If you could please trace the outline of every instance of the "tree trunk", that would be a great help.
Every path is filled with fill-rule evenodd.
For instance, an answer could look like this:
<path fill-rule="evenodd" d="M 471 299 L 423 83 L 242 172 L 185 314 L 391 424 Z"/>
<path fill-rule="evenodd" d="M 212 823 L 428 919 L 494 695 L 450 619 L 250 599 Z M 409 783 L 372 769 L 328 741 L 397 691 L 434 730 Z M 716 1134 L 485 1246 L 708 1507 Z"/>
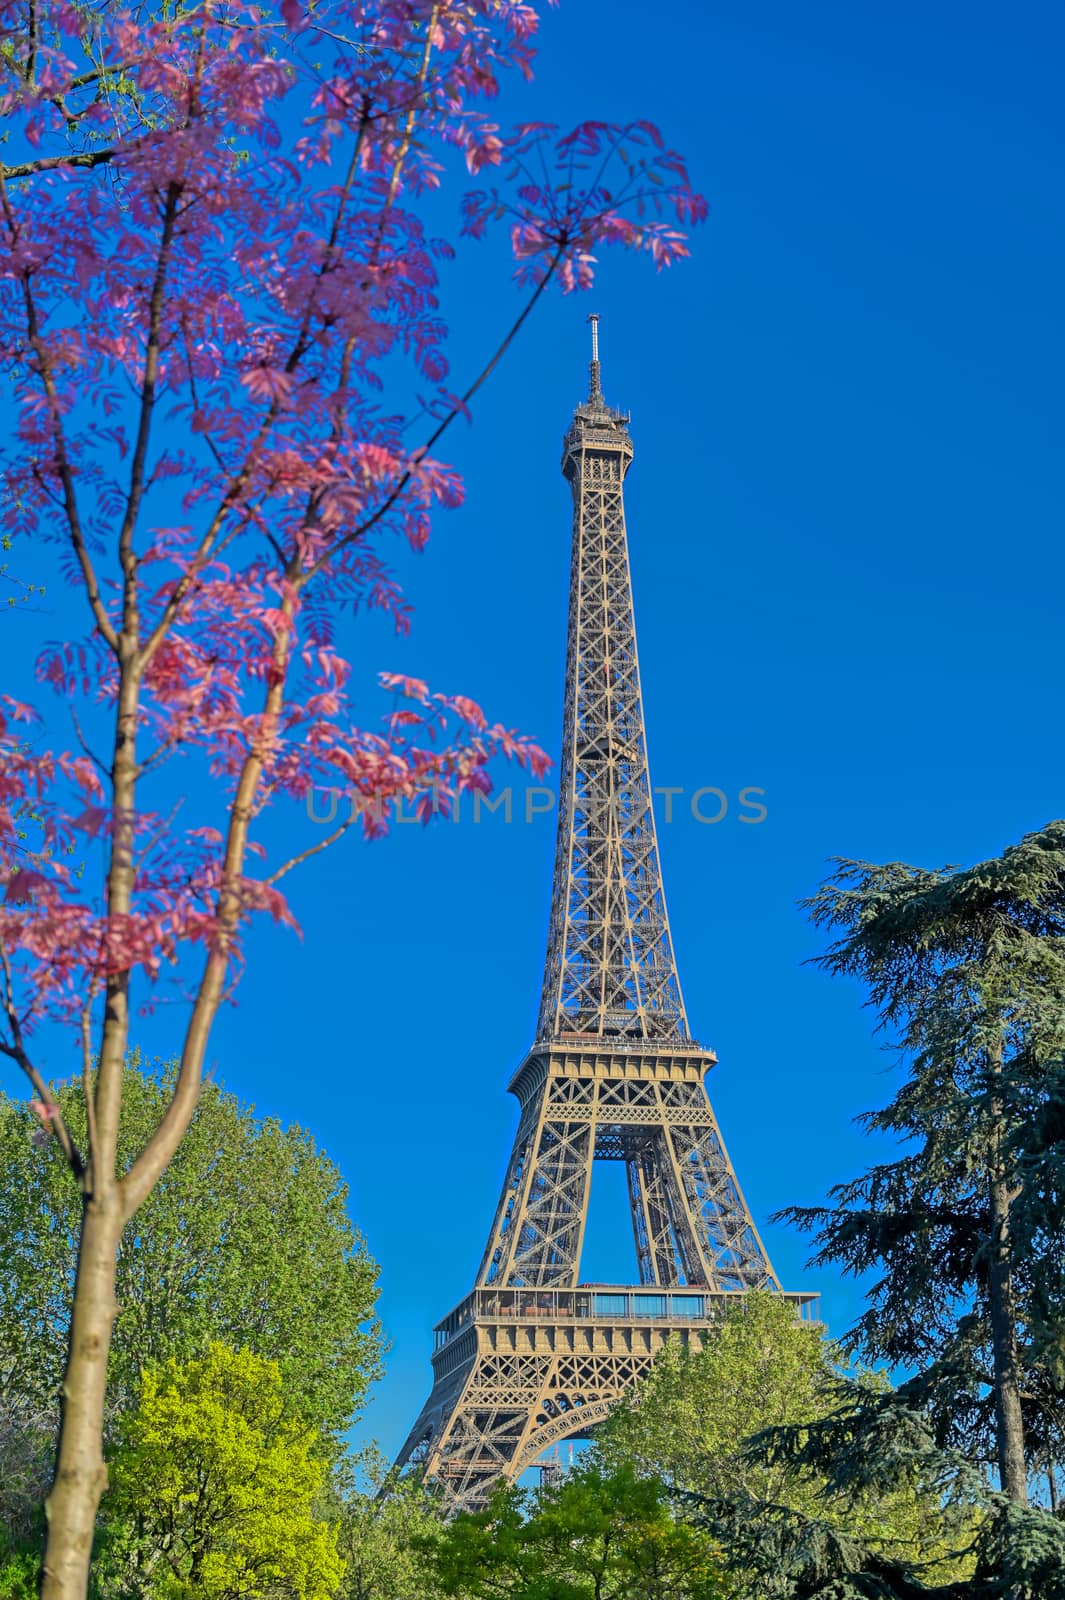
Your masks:
<path fill-rule="evenodd" d="M 1020 1393 L 1020 1379 L 1015 1302 L 1012 1277 L 1011 1191 L 1003 1165 L 1003 1115 L 1001 1103 L 995 1095 L 992 1099 L 992 1141 L 989 1190 L 990 1210 L 990 1241 L 988 1271 L 988 1290 L 992 1343 L 997 1450 L 1001 1489 L 1016 1504 L 1026 1505 L 1028 1500 L 1024 1429 Z M 990 1066 L 993 1073 L 1002 1073 L 1001 1047 L 991 1052 Z"/>
<path fill-rule="evenodd" d="M 69 1353 L 62 1391 L 60 1428 L 55 1478 L 46 1505 L 48 1524 L 41 1588 L 41 1600 L 85 1600 L 97 1511 L 107 1480 L 102 1445 L 107 1364 L 117 1306 L 114 1297 L 117 1250 L 123 1226 L 119 1193 L 112 1185 L 106 1203 L 91 1198 L 86 1205 L 82 1227 L 70 1332 Z"/>
<path fill-rule="evenodd" d="M 1015 1312 L 1010 1261 L 1010 1206 L 1007 1185 L 1000 1177 L 991 1182 L 991 1255 L 988 1284 L 995 1387 L 995 1412 L 999 1471 L 1002 1490 L 1017 1504 L 1027 1504 L 1027 1480 Z"/>

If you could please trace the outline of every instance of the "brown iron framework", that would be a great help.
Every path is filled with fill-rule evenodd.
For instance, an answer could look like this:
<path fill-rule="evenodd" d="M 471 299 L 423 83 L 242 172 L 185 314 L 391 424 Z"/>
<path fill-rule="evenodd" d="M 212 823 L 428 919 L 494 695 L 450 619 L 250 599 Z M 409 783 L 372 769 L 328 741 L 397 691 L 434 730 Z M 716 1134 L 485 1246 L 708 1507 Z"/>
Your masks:
<path fill-rule="evenodd" d="M 691 1039 L 676 967 L 661 875 L 648 769 L 625 525 L 623 482 L 633 455 L 627 416 L 604 405 L 594 318 L 590 389 L 564 439 L 562 469 L 574 493 L 574 520 L 559 820 L 546 966 L 536 1043 L 508 1086 L 522 1106 L 513 1152 L 474 1292 L 436 1330 L 433 1389 L 397 1460 L 423 1463 L 457 1509 L 478 1506 L 497 1477 L 514 1478 L 560 1438 L 583 1436 L 644 1373 L 668 1336 L 700 1345 L 729 1299 L 755 1288 L 780 1288 L 735 1177 L 702 1081 L 717 1058 Z M 610 1288 L 579 1286 L 579 1269 L 594 1159 L 625 1162 L 640 1284 Z M 816 1295 L 789 1295 L 799 1314 L 811 1313 Z"/>

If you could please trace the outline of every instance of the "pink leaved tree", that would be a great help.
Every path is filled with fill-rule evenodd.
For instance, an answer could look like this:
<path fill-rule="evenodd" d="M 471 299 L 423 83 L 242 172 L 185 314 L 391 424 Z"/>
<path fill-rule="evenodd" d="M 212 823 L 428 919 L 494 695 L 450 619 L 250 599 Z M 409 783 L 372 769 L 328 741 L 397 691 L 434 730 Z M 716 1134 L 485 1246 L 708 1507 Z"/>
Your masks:
<path fill-rule="evenodd" d="M 407 627 L 407 607 L 382 551 L 387 540 L 424 544 L 434 507 L 459 504 L 462 484 L 434 452 L 549 284 L 585 288 L 604 243 L 649 251 L 660 267 L 685 253 L 683 229 L 706 209 L 651 124 L 497 127 L 485 108 L 509 68 L 530 76 L 537 11 L 516 0 L 282 0 L 279 6 L 222 0 L 91 6 L 83 0 L 0 0 L 6 164 L 0 167 L 0 342 L 17 415 L 8 436 L 0 534 L 59 542 L 65 578 L 84 607 L 80 633 L 40 648 L 36 677 L 59 697 L 46 714 L 5 697 L 0 732 L 0 1049 L 27 1074 L 43 1130 L 60 1144 L 85 1201 L 42 1584 L 47 1600 L 85 1596 L 97 1506 L 106 1483 L 102 1431 L 118 1240 L 177 1148 L 195 1107 L 212 1023 L 242 971 L 242 931 L 257 912 L 289 924 L 287 874 L 352 826 L 383 833 L 399 802 L 446 811 L 465 789 L 487 790 L 489 761 L 500 754 L 542 771 L 544 755 L 465 698 L 384 673 L 381 719 L 359 727 L 348 712 L 352 672 L 335 645 L 338 618 L 376 606 Z M 464 165 L 482 186 L 462 200 L 461 231 L 478 238 L 496 218 L 507 225 L 524 300 L 514 325 L 464 394 L 451 393 L 434 263 L 453 250 L 426 230 L 427 199 Z M 169 1106 L 149 1142 L 124 1172 L 117 1167 L 123 1067 L 134 1009 L 163 982 L 181 995 L 180 1070 Z M 57 1020 L 72 1028 L 87 1091 L 88 1139 L 78 1148 L 34 1059 L 34 1029 Z M 338 825 L 293 860 L 266 857 L 263 813 L 318 786 L 344 794 Z M 385 400 L 385 377 L 416 392 L 412 402 Z"/>

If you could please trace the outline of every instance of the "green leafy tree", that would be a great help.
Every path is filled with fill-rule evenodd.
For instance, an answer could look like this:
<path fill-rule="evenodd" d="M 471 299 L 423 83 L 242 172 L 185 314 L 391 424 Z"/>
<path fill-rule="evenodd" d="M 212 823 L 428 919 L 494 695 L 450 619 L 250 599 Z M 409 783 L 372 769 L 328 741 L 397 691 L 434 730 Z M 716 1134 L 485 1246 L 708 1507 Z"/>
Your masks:
<path fill-rule="evenodd" d="M 672 1339 L 656 1359 L 648 1378 L 616 1407 L 597 1435 L 596 1452 L 610 1466 L 632 1465 L 640 1471 L 660 1475 L 678 1487 L 722 1495 L 743 1495 L 772 1500 L 781 1499 L 789 1486 L 784 1471 L 749 1461 L 741 1452 L 745 1440 L 758 1430 L 819 1415 L 828 1403 L 834 1377 L 833 1354 L 818 1326 L 799 1322 L 790 1304 L 771 1294 L 755 1292 L 728 1309 L 700 1351 Z M 818 1489 L 812 1484 L 804 1492 L 813 1496 Z"/>
<path fill-rule="evenodd" d="M 432 1600 L 442 1592 L 437 1583 L 431 1552 L 444 1533 L 440 1502 L 416 1477 L 397 1475 L 374 1447 L 346 1459 L 334 1469 L 335 1519 L 339 1550 L 345 1562 L 345 1575 L 336 1600 Z"/>
<path fill-rule="evenodd" d="M 195 1356 L 214 1338 L 278 1361 L 289 1400 L 305 1421 L 336 1439 L 351 1423 L 368 1384 L 379 1372 L 380 1338 L 373 1316 L 377 1270 L 346 1212 L 347 1189 L 338 1170 L 304 1130 L 257 1118 L 219 1085 L 206 1083 L 186 1136 L 161 1179 L 124 1232 L 119 1249 L 116 1292 L 119 1305 L 109 1376 L 111 1428 L 136 1395 L 142 1369 L 156 1361 Z M 0 1094 L 0 1412 L 20 1408 L 53 1424 L 63 1370 L 82 1201 L 60 1151 L 28 1109 Z M 147 1141 L 173 1092 L 174 1066 L 151 1073 L 134 1056 L 125 1072 L 120 1160 L 128 1163 Z M 85 1099 L 79 1083 L 55 1091 L 66 1126 L 82 1135 Z"/>
<path fill-rule="evenodd" d="M 1055 822 L 992 859 L 965 870 L 845 861 L 809 904 L 816 924 L 840 933 L 820 962 L 831 972 L 858 977 L 905 1064 L 906 1078 L 890 1105 L 863 1118 L 869 1129 L 901 1139 L 904 1153 L 833 1190 L 829 1208 L 794 1208 L 783 1214 L 816 1232 L 816 1262 L 879 1275 L 848 1345 L 868 1360 L 915 1370 L 939 1443 L 960 1448 L 971 1460 L 996 1462 L 1003 1492 L 1018 1505 L 1026 1503 L 1029 1481 L 1049 1477 L 1053 1492 L 1065 1450 L 1065 1255 L 1060 1246 L 1065 1215 L 1065 822 Z"/>
<path fill-rule="evenodd" d="M 117 1600 L 308 1600 L 333 1600 L 345 1570 L 333 1528 L 318 1512 L 328 1468 L 315 1431 L 291 1416 L 278 1364 L 213 1342 L 203 1357 L 148 1367 L 142 1378 L 139 1406 L 123 1425 L 122 1444 L 112 1462 L 112 1488 L 104 1503 L 112 1531 L 101 1553 L 98 1578 L 102 1592 Z"/>
<path fill-rule="evenodd" d="M 782 1514 L 786 1521 L 808 1519 L 902 1561 L 932 1580 L 963 1575 L 974 1530 L 972 1515 L 944 1519 L 936 1484 L 922 1484 L 916 1472 L 898 1473 L 890 1482 L 864 1483 L 859 1493 L 830 1483 L 826 1473 L 795 1461 L 791 1452 L 750 1450 L 751 1437 L 771 1429 L 792 1428 L 801 1440 L 808 1424 L 847 1408 L 848 1385 L 841 1383 L 842 1354 L 818 1325 L 799 1322 L 787 1301 L 768 1293 L 751 1293 L 728 1309 L 700 1351 L 671 1340 L 637 1390 L 614 1410 L 597 1437 L 596 1451 L 603 1464 L 657 1475 L 681 1492 L 718 1506 L 718 1531 L 732 1547 L 731 1520 L 744 1507 L 755 1521 Z M 857 1401 L 886 1390 L 884 1379 L 865 1373 L 854 1387 Z M 762 1594 L 762 1580 L 746 1570 L 743 1590 Z"/>
<path fill-rule="evenodd" d="M 533 1494 L 516 1487 L 500 1487 L 484 1512 L 456 1516 L 430 1548 L 442 1592 L 469 1600 L 503 1596 L 508 1600 L 721 1600 L 730 1593 L 713 1539 L 701 1529 L 676 1517 L 662 1482 L 638 1476 L 628 1467 L 608 1474 L 592 1467 L 570 1473 L 562 1482 Z"/>

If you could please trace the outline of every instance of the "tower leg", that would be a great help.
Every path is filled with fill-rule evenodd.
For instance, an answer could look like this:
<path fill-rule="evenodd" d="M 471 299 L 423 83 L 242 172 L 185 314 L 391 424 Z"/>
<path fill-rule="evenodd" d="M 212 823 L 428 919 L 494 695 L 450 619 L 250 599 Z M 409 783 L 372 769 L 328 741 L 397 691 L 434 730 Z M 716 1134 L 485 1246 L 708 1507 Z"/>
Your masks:
<path fill-rule="evenodd" d="M 683 1224 L 678 1225 L 674 1195 L 671 1191 L 668 1168 L 655 1147 L 661 1140 L 645 1140 L 628 1154 L 626 1166 L 631 1210 L 635 1234 L 640 1282 L 664 1285 L 692 1281 L 692 1247 Z"/>
<path fill-rule="evenodd" d="M 577 1280 L 590 1181 L 593 1129 L 587 1114 L 576 1119 L 565 1116 L 565 1109 L 549 1105 L 543 1091 L 522 1119 L 489 1243 L 478 1276 L 478 1283 L 530 1286 L 574 1285 Z"/>

